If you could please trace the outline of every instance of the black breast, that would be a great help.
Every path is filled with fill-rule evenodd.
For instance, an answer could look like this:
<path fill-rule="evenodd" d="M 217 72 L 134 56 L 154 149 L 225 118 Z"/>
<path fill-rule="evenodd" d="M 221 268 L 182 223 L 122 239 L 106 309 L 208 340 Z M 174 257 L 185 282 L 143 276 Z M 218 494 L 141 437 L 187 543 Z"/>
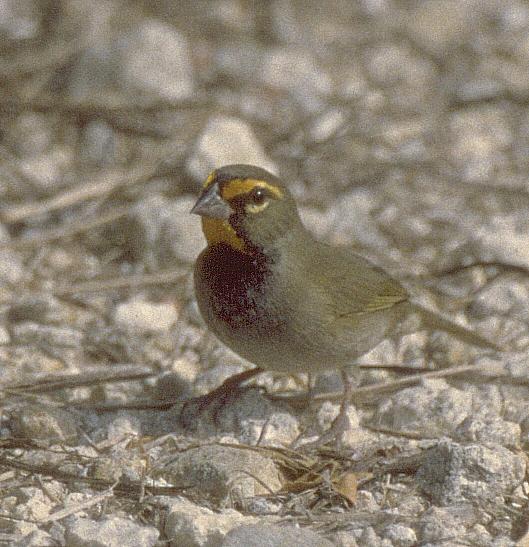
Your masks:
<path fill-rule="evenodd" d="M 271 272 L 269 268 L 270 263 L 264 255 L 249 255 L 236 250 L 226 244 L 217 244 L 207 248 L 200 256 L 195 267 L 195 285 L 198 304 L 205 320 L 213 330 L 217 332 L 227 327 L 234 330 L 242 329 L 251 331 L 255 334 L 259 331 L 266 331 L 268 335 L 279 326 L 281 319 L 276 312 L 275 306 L 267 305 L 270 290 Z"/>

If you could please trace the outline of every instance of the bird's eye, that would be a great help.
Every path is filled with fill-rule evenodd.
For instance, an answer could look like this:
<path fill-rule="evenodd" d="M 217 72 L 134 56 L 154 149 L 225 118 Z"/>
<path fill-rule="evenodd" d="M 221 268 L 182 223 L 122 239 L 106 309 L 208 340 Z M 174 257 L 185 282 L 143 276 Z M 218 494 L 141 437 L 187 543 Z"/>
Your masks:
<path fill-rule="evenodd" d="M 254 214 L 263 211 L 269 204 L 269 197 L 264 189 L 259 188 L 255 188 L 249 197 L 249 201 L 246 203 L 245 210 L 248 213 Z"/>
<path fill-rule="evenodd" d="M 257 188 L 253 193 L 252 200 L 255 205 L 261 205 L 265 202 L 266 196 L 264 190 Z"/>

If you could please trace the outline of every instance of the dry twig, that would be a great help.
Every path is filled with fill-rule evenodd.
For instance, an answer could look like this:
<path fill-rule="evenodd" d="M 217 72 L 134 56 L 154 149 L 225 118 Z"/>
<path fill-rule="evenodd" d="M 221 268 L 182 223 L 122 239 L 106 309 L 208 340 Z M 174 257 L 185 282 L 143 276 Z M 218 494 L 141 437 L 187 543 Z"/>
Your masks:
<path fill-rule="evenodd" d="M 13 384 L 0 385 L 0 391 L 41 393 L 59 390 L 59 389 L 72 388 L 83 386 L 91 386 L 103 383 L 107 383 L 125 381 L 133 381 L 151 377 L 157 373 L 149 367 L 140 365 L 128 364 L 122 364 L 109 367 L 96 367 L 89 369 L 85 369 L 81 372 L 77 374 L 52 374 L 36 375 L 34 379 L 30 379 L 26 381 Z"/>
<path fill-rule="evenodd" d="M 75 205 L 87 200 L 106 196 L 120 187 L 146 182 L 157 173 L 159 163 L 146 166 L 139 166 L 125 170 L 121 169 L 105 172 L 99 179 L 94 182 L 68 189 L 50 198 L 39 201 L 8 206 L 3 208 L 0 215 L 2 222 L 9 224 L 23 221 L 29 218 Z"/>

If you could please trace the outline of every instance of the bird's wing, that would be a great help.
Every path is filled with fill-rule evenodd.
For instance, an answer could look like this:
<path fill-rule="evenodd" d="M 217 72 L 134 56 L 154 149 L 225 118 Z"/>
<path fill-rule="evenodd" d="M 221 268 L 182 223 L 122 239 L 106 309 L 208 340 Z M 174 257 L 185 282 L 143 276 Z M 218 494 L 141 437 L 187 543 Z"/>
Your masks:
<path fill-rule="evenodd" d="M 333 307 L 337 317 L 345 317 L 350 315 L 372 313 L 388 309 L 399 303 L 408 300 L 408 294 L 402 285 L 383 270 L 364 258 L 352 252 L 346 248 L 329 247 L 321 243 L 321 251 L 315 254 L 310 258 L 312 263 L 308 273 L 313 278 L 313 286 L 320 286 L 329 299 L 329 304 Z M 329 268 L 330 264 L 335 264 L 335 268 Z"/>

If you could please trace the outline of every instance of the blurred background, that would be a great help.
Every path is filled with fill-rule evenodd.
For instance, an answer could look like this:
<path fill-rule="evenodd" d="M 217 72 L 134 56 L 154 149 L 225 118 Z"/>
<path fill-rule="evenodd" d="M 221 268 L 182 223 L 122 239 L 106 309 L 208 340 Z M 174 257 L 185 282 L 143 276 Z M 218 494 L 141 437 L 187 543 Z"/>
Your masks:
<path fill-rule="evenodd" d="M 204 336 L 187 276 L 203 243 L 199 220 L 188 213 L 209 170 L 227 163 L 253 163 L 270 169 L 289 182 L 309 228 L 326 241 L 353 245 L 403 279 L 480 261 L 497 261 L 524 268 L 529 264 L 529 198 L 527 177 L 529 158 L 529 3 L 519 0 L 404 0 L 256 1 L 248 0 L 131 2 L 116 0 L 0 0 L 0 297 L 6 312 L 0 322 L 0 356 L 7 364 L 1 372 L 8 380 L 15 371 L 72 370 L 92 363 L 139 362 L 196 374 L 196 367 L 204 365 Z M 485 271 L 473 269 L 439 284 L 448 296 L 461 297 L 475 291 L 471 314 L 492 337 L 497 326 L 490 315 L 515 311 L 524 319 L 529 305 L 528 284 L 522 276 L 482 287 Z M 510 312 L 508 332 L 520 333 L 523 321 Z"/>
<path fill-rule="evenodd" d="M 154 475 L 193 435 L 248 445 L 290 446 L 304 433 L 318 437 L 336 416 L 337 405 L 312 402 L 301 411 L 250 389 L 207 418 L 198 410 L 184 423 L 181 401 L 206 392 L 249 365 L 223 347 L 206 331 L 195 304 L 191 279 L 192 264 L 204 245 L 199 218 L 188 214 L 209 171 L 228 163 L 254 163 L 281 175 L 295 194 L 306 226 L 323 240 L 356 248 L 406 283 L 428 287 L 422 301 L 513 350 L 529 346 L 529 3 L 525 0 L 157 0 L 0 0 L 0 494 L 0 542 L 11 545 L 62 545 L 77 526 L 61 510 L 73 505 L 94 517 L 84 542 L 72 538 L 69 545 L 93 545 L 102 527 L 100 517 L 124 510 L 133 532 L 124 532 L 124 518 L 114 525 L 115 545 L 140 545 L 140 523 L 151 522 L 152 546 L 166 520 L 144 492 Z M 421 332 L 381 343 L 366 361 L 435 369 L 475 365 L 479 373 L 492 363 L 500 375 L 429 380 L 391 394 L 383 387 L 366 403 L 355 401 L 348 440 L 354 459 L 340 458 L 348 474 L 337 492 L 329 487 L 338 459 L 309 473 L 301 464 L 304 492 L 282 493 L 275 499 L 245 497 L 245 515 L 279 515 L 284 523 L 293 516 L 304 526 L 318 513 L 333 511 L 317 530 L 347 529 L 337 546 L 444 544 L 464 535 L 467 545 L 510 545 L 527 529 L 527 482 L 522 489 L 529 435 L 528 351 L 489 358 L 441 334 Z M 191 480 L 189 466 L 182 468 L 183 489 L 195 481 L 231 497 L 233 482 L 223 471 L 211 482 L 214 459 L 239 465 L 251 451 L 191 456 L 199 469 Z M 377 469 L 381 459 L 412 450 L 427 462 Z M 269 391 L 302 388 L 302 382 L 264 374 L 258 379 Z M 119 479 L 140 487 L 124 502 L 108 497 Z M 265 497 L 275 483 L 258 460 L 244 478 L 259 476 Z M 337 373 L 317 378 L 314 393 L 342 390 Z M 363 383 L 391 381 L 395 372 L 364 371 Z M 81 476 L 60 474 L 43 484 L 60 460 Z M 95 477 L 109 491 L 89 491 L 85 477 Z M 198 510 L 193 506 L 184 529 L 195 529 Z M 45 531 L 32 542 L 13 543 L 25 534 Z M 345 521 L 353 503 L 361 526 Z M 421 449 L 442 436 L 440 452 Z M 175 537 L 175 525 L 166 529 L 159 545 Z M 359 482 L 349 473 L 352 460 L 360 464 Z M 161 475 L 166 484 L 179 484 L 174 474 Z M 208 511 L 206 522 L 229 517 Z M 213 507 L 201 491 L 197 503 Z M 51 442 L 61 443 L 51 451 L 39 450 Z M 323 480 L 313 489 L 312 475 Z"/>

